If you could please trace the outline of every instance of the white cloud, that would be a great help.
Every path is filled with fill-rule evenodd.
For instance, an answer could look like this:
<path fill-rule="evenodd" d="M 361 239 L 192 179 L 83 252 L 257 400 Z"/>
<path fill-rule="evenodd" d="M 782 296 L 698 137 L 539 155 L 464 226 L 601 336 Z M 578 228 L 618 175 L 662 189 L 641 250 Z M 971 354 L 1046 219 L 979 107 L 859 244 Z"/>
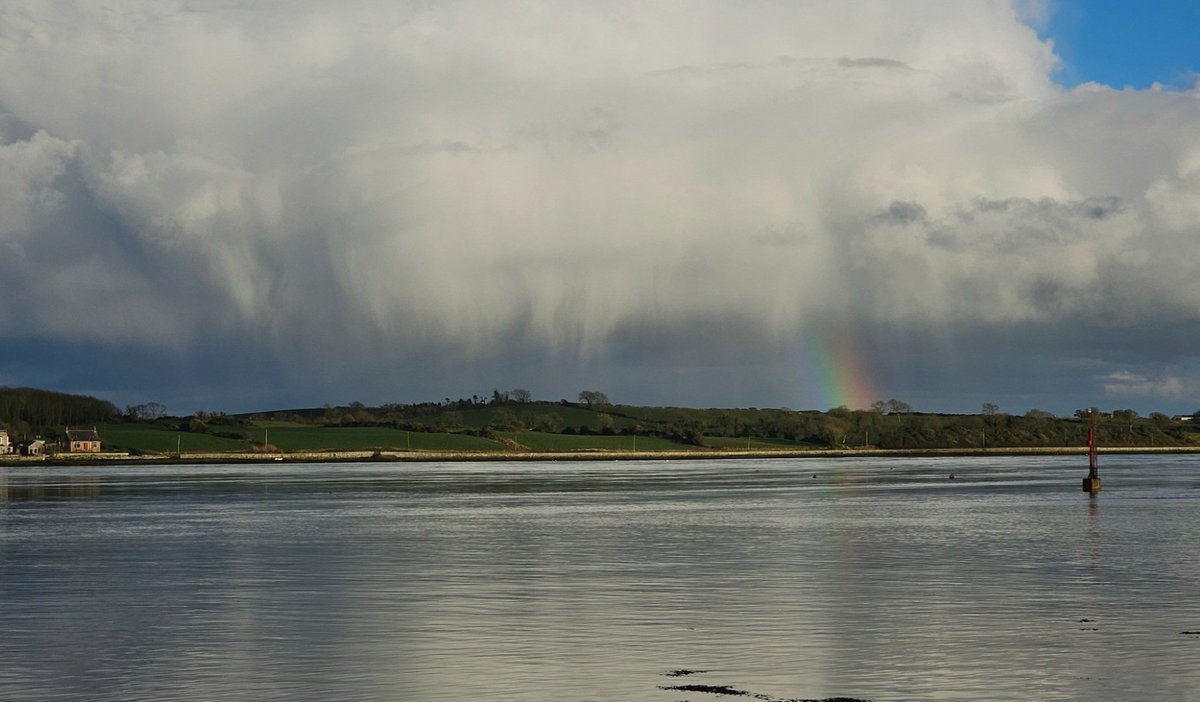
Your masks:
<path fill-rule="evenodd" d="M 1197 383 L 1179 377 L 1168 375 L 1150 377 L 1131 371 L 1124 370 L 1111 372 L 1102 378 L 1104 392 L 1108 395 L 1123 398 L 1154 398 L 1172 400 L 1185 399 L 1196 391 Z"/>
<path fill-rule="evenodd" d="M 634 329 L 675 326 L 699 318 L 739 318 L 775 343 L 801 337 L 818 324 L 908 324 L 931 328 L 1032 323 L 1120 326 L 1200 321 L 1200 283 L 1195 282 L 1200 142 L 1195 93 L 1115 91 L 1089 86 L 1064 92 L 1050 81 L 1056 58 L 1030 27 L 1043 3 L 947 2 L 562 4 L 295 2 L 0 3 L 0 266 L 26 271 L 0 277 L 0 315 L 11 319 L 19 298 L 32 336 L 177 346 L 213 336 L 262 347 L 307 370 L 354 339 L 356 363 L 381 363 L 419 351 L 481 359 L 512 343 L 567 358 L 602 359 Z"/>

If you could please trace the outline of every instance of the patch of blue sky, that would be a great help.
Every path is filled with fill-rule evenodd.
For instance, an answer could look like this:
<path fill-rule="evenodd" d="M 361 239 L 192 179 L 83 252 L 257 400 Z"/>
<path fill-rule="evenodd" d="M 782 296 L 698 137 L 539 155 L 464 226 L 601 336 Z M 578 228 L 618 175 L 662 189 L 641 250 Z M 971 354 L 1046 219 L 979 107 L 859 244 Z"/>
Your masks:
<path fill-rule="evenodd" d="M 1043 39 L 1052 39 L 1061 64 L 1055 78 L 1061 85 L 1073 87 L 1090 81 L 1116 88 L 1146 89 L 1157 85 L 1165 89 L 1192 89 L 1200 78 L 1200 0 L 1051 0 L 1033 23 Z"/>

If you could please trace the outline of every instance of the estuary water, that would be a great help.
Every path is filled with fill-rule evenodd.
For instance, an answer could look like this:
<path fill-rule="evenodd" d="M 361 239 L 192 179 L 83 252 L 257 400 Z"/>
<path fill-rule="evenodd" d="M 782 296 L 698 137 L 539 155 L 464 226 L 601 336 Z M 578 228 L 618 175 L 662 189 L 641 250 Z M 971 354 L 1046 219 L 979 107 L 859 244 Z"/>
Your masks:
<path fill-rule="evenodd" d="M 1200 456 L 1101 456 L 1102 493 L 1092 499 L 1079 490 L 1087 460 L 1080 457 L 1024 457 L 570 462 L 0 468 L 0 700 L 643 700 L 658 702 L 751 699 L 775 701 L 839 696 L 875 700 L 1200 700 Z"/>

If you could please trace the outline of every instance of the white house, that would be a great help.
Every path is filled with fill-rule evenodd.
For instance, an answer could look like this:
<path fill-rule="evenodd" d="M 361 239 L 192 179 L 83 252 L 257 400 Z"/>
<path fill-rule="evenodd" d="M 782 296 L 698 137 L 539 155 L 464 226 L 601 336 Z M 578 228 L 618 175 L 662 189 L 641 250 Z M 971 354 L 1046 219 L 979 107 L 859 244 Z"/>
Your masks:
<path fill-rule="evenodd" d="M 8 431 L 0 428 L 0 455 L 11 454 L 13 453 L 13 445 L 7 432 Z"/>

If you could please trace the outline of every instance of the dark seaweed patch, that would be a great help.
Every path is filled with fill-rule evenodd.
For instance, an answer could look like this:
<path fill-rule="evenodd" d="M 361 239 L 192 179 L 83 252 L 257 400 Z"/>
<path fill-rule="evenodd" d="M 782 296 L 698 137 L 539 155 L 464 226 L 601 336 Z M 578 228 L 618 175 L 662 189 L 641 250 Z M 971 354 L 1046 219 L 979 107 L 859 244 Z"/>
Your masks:
<path fill-rule="evenodd" d="M 737 696 L 750 696 L 750 692 L 736 689 L 726 685 L 685 684 L 687 685 L 665 686 L 660 686 L 660 689 L 667 690 L 694 692 L 701 692 L 720 695 Z"/>
<path fill-rule="evenodd" d="M 846 697 L 834 697 L 818 699 L 802 698 L 777 698 L 763 694 L 757 694 L 737 689 L 727 685 L 686 684 L 673 686 L 658 686 L 664 690 L 691 692 L 700 692 L 718 695 L 748 697 L 766 702 L 871 702 L 863 699 Z"/>
<path fill-rule="evenodd" d="M 748 697 L 765 702 L 871 702 L 868 700 L 841 696 L 818 699 L 808 698 L 779 698 L 769 695 L 741 690 L 728 685 L 715 685 L 695 683 L 666 686 L 657 686 L 663 690 L 686 692 L 695 692 L 734 697 Z M 680 677 L 710 672 L 706 670 L 681 668 L 661 674 L 670 677 Z"/>

